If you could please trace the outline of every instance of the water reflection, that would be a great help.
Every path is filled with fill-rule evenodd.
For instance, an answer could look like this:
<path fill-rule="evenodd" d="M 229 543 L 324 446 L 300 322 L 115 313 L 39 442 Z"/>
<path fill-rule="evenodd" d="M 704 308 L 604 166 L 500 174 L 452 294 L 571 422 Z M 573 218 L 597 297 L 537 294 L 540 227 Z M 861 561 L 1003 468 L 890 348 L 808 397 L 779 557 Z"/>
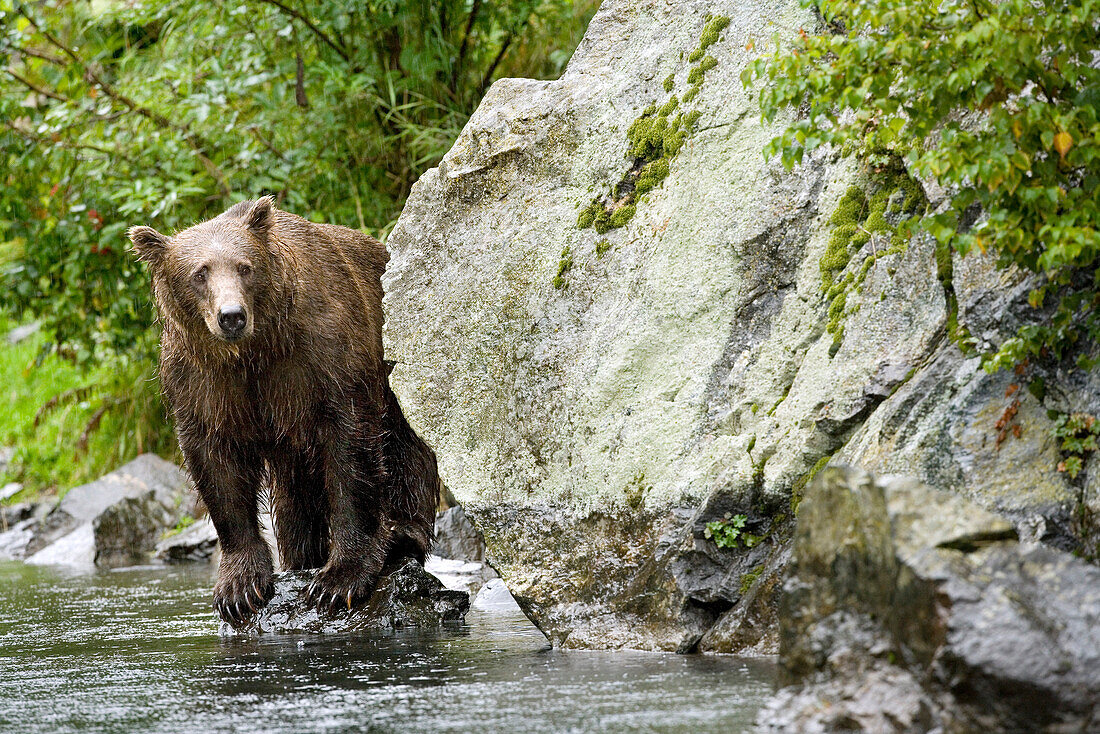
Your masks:
<path fill-rule="evenodd" d="M 775 669 L 772 662 L 725 657 L 555 651 L 526 619 L 473 612 L 464 624 L 438 630 L 327 636 L 269 636 L 261 638 L 220 640 L 208 602 L 213 573 L 208 568 L 142 569 L 84 575 L 13 564 L 0 564 L 0 730 L 27 732 L 82 731 L 208 732 L 401 731 L 746 731 L 761 702 L 770 692 Z"/>

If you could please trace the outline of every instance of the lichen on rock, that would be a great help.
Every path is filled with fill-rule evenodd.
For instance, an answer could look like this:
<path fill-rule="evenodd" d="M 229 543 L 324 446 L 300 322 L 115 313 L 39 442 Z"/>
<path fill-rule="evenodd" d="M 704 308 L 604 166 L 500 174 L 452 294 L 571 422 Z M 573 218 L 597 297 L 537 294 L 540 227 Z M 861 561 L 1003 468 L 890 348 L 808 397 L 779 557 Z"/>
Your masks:
<path fill-rule="evenodd" d="M 391 259 L 385 278 L 386 357 L 396 363 L 390 380 L 413 426 L 437 451 L 442 478 L 486 537 L 486 554 L 529 616 L 560 646 L 764 652 L 774 640 L 776 596 L 786 560 L 785 533 L 806 483 L 827 464 L 840 462 L 902 472 L 1006 514 L 1030 537 L 1068 543 L 1076 490 L 1062 472 L 1047 409 L 1100 414 L 1096 382 L 1071 384 L 1052 372 L 1046 403 L 1029 394 L 1019 398 L 1020 435 L 996 442 L 1012 374 L 988 375 L 947 337 L 953 309 L 979 342 L 996 340 L 1026 302 L 1027 282 L 952 256 L 951 290 L 943 286 L 935 242 L 917 235 L 896 247 L 897 226 L 920 198 L 910 178 L 877 185 L 856 165 L 821 150 L 790 172 L 760 154 L 786 120 L 762 121 L 739 76 L 773 34 L 790 37 L 817 22 L 796 0 L 682 3 L 604 1 L 560 80 L 502 80 L 494 84 L 442 163 L 418 180 L 388 241 Z M 838 205 L 854 185 L 866 199 L 822 289 Z M 725 516 L 745 515 L 748 532 L 768 537 L 753 547 L 719 548 L 704 530 Z M 708 55 L 717 60 L 700 87 L 683 86 Z M 698 115 L 683 141 L 666 135 L 679 115 L 681 134 L 688 115 Z M 692 62 L 685 53 L 705 39 L 714 38 Z"/>

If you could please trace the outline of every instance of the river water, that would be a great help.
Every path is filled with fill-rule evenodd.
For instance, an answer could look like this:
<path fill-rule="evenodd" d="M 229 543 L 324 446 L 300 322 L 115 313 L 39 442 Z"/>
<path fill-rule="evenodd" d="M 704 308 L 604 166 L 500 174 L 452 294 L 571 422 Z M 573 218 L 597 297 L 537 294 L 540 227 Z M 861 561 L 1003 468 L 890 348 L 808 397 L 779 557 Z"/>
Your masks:
<path fill-rule="evenodd" d="M 550 650 L 543 636 L 522 616 L 471 611 L 464 624 L 442 630 L 331 636 L 270 636 L 247 640 L 222 640 L 209 605 L 212 571 L 209 567 L 143 568 L 81 574 L 0 561 L 0 731 L 5 732 L 329 732 L 358 731 L 465 732 L 736 732 L 748 730 L 757 710 L 771 692 L 775 669 L 772 661 L 721 656 Z"/>

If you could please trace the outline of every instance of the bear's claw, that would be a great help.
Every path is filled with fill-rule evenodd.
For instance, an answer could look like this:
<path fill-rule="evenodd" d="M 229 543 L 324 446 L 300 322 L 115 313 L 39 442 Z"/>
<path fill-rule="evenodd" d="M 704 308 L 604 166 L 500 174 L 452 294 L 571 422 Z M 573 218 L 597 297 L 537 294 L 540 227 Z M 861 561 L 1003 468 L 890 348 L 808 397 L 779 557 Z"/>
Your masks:
<path fill-rule="evenodd" d="M 341 565 L 326 567 L 320 570 L 311 584 L 305 589 L 304 593 L 307 603 L 315 607 L 320 614 L 335 614 L 344 606 L 350 612 L 356 604 L 367 600 L 374 591 L 378 577 L 360 568 L 352 568 Z"/>
<path fill-rule="evenodd" d="M 231 578 L 220 580 L 215 587 L 213 607 L 220 618 L 234 627 L 240 627 L 267 604 L 274 595 L 274 585 L 269 573 L 268 577 L 263 584 L 257 579 L 235 581 Z"/>

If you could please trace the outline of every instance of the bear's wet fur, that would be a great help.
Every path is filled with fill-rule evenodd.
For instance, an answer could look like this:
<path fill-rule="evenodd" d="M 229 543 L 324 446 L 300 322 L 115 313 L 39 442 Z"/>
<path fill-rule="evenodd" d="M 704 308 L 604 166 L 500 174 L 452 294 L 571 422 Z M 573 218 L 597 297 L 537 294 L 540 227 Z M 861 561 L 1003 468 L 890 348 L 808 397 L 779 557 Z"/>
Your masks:
<path fill-rule="evenodd" d="M 317 224 L 275 208 L 271 197 L 237 204 L 221 215 L 169 237 L 143 226 L 129 230 L 137 257 L 150 265 L 154 297 L 162 326 L 160 378 L 187 467 L 216 528 L 221 545 L 221 559 L 214 594 L 215 609 L 224 620 L 239 625 L 272 598 L 273 562 L 258 521 L 259 504 L 268 491 L 282 565 L 288 570 L 318 568 L 308 599 L 324 611 L 353 606 L 369 597 L 384 566 L 410 555 L 423 562 L 431 543 L 439 486 L 435 454 L 410 428 L 390 387 L 382 349 L 381 277 L 389 257 L 383 245 L 365 234 L 340 226 Z"/>

